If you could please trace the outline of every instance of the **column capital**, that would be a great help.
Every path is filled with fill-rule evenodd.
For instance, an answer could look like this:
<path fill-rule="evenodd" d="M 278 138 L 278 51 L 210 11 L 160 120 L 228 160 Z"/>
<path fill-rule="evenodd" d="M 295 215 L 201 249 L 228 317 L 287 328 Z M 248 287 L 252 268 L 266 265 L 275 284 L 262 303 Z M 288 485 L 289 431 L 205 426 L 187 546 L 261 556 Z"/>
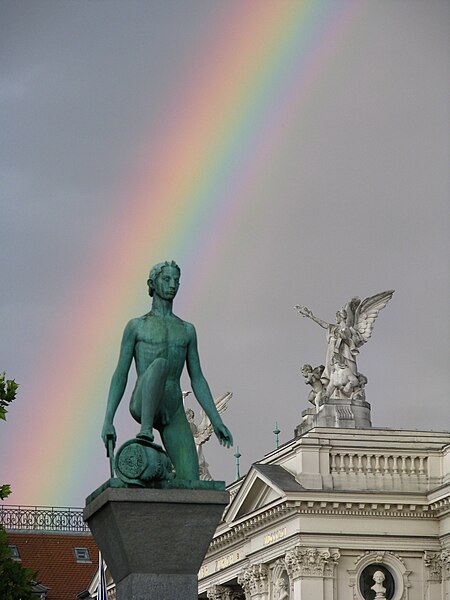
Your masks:
<path fill-rule="evenodd" d="M 424 564 L 427 570 L 427 580 L 430 581 L 441 582 L 442 578 L 442 561 L 440 552 L 431 552 L 425 551 L 424 556 Z"/>
<path fill-rule="evenodd" d="M 233 600 L 233 590 L 231 587 L 219 585 L 214 585 L 207 589 L 207 598 L 210 600 Z"/>
<path fill-rule="evenodd" d="M 252 598 L 268 592 L 268 567 L 262 563 L 249 566 L 238 577 L 238 584 L 241 585 L 245 592 L 246 598 Z"/>
<path fill-rule="evenodd" d="M 289 576 L 293 579 L 304 577 L 333 577 L 334 573 L 334 568 L 340 557 L 339 549 L 304 547 L 299 545 L 286 552 L 284 559 Z"/>
<path fill-rule="evenodd" d="M 450 549 L 445 549 L 441 551 L 440 556 L 440 560 L 442 567 L 442 571 L 444 575 L 445 573 L 446 579 L 450 579 Z"/>

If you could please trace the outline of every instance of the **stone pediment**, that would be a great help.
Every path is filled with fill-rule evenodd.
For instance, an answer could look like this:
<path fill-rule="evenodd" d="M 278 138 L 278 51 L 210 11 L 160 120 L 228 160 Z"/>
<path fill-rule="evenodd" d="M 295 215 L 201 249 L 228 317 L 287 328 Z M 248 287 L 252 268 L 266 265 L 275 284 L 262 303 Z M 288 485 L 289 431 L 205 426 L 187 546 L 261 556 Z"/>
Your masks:
<path fill-rule="evenodd" d="M 298 492 L 304 490 L 303 486 L 298 483 L 292 474 L 279 465 L 254 464 L 244 480 L 239 490 L 228 509 L 225 517 L 225 521 L 230 523 L 278 501 L 282 502 L 288 492 Z"/>

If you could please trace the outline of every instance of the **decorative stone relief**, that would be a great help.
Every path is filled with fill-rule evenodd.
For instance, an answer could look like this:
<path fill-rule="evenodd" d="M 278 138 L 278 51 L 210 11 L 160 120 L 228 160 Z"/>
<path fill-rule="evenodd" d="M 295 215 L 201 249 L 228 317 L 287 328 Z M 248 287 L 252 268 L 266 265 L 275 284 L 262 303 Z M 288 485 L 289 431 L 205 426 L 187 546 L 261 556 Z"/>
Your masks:
<path fill-rule="evenodd" d="M 441 561 L 443 572 L 443 574 L 445 574 L 446 579 L 450 579 L 450 549 L 445 549 L 441 551 Z"/>
<path fill-rule="evenodd" d="M 293 594 L 292 583 L 289 578 L 284 558 L 278 558 L 272 566 L 270 577 L 272 588 L 271 600 L 289 600 Z"/>
<path fill-rule="evenodd" d="M 365 559 L 370 558 L 370 562 L 382 563 L 386 554 L 386 551 L 375 550 L 377 551 L 366 551 L 365 553 L 361 554 L 357 557 L 355 561 L 355 566 Z M 399 557 L 397 557 L 402 563 L 404 561 Z"/>
<path fill-rule="evenodd" d="M 285 558 L 286 569 L 289 576 L 294 579 L 301 577 L 333 577 L 334 573 L 334 568 L 340 558 L 340 554 L 337 549 L 321 548 L 308 548 L 297 546 L 290 550 L 286 553 Z"/>
<path fill-rule="evenodd" d="M 429 552 L 425 551 L 424 558 L 424 564 L 427 570 L 427 581 L 441 582 L 442 578 L 442 570 L 441 553 L 435 552 Z"/>
<path fill-rule="evenodd" d="M 443 577 L 450 579 L 450 549 L 445 549 L 440 552 L 431 552 L 425 551 L 424 558 L 424 564 L 427 570 L 427 581 L 441 582 Z"/>
<path fill-rule="evenodd" d="M 212 587 L 208 588 L 207 593 L 207 598 L 210 600 L 233 600 L 233 594 L 234 590 L 231 587 L 218 585 L 213 585 Z"/>
<path fill-rule="evenodd" d="M 252 565 L 243 571 L 238 577 L 238 584 L 241 585 L 244 590 L 247 599 L 250 599 L 259 594 L 268 593 L 268 568 L 265 564 L 261 563 L 259 564 Z"/>
<path fill-rule="evenodd" d="M 289 591 L 289 584 L 287 580 L 283 577 L 279 577 L 274 583 L 274 600 L 289 600 L 290 596 Z"/>

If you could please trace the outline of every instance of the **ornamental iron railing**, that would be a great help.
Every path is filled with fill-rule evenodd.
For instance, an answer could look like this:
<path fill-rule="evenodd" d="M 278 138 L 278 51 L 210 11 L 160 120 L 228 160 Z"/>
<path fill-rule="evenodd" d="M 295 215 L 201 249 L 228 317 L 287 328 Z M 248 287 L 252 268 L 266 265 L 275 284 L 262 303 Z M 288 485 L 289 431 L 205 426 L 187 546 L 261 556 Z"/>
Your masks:
<path fill-rule="evenodd" d="M 57 531 L 88 532 L 90 531 L 82 516 L 82 509 L 77 508 L 51 507 L 38 506 L 34 507 L 11 505 L 0 505 L 0 524 L 7 530 L 47 531 Z"/>

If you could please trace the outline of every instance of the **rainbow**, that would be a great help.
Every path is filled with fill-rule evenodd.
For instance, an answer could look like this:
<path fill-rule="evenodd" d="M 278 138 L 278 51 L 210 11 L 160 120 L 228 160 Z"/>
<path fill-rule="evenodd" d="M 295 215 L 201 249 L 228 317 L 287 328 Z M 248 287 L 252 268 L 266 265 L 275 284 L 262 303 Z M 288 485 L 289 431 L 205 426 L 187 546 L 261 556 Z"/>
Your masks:
<path fill-rule="evenodd" d="M 104 460 L 98 435 L 104 414 L 106 393 L 122 327 L 129 318 L 138 314 L 139 299 L 145 295 L 145 281 L 149 266 L 162 259 L 176 258 L 183 269 L 185 307 L 194 301 L 194 293 L 208 284 L 208 276 L 223 258 L 224 250 L 249 202 L 253 202 L 261 173 L 278 151 L 292 123 L 305 116 L 339 53 L 345 51 L 345 41 L 359 13 L 357 0 L 324 2 L 315 0 L 248 0 L 229 3 L 227 19 L 211 35 L 201 67 L 186 75 L 162 118 L 158 129 L 132 176 L 133 181 L 116 212 L 98 235 L 98 248 L 82 284 L 73 288 L 55 321 L 55 329 L 38 360 L 29 390 L 30 401 L 23 397 L 22 402 L 35 407 L 34 416 L 24 417 L 20 432 L 14 431 L 14 465 L 8 478 L 13 486 L 12 503 L 30 505 L 81 505 L 88 491 L 81 485 L 92 455 Z"/>

